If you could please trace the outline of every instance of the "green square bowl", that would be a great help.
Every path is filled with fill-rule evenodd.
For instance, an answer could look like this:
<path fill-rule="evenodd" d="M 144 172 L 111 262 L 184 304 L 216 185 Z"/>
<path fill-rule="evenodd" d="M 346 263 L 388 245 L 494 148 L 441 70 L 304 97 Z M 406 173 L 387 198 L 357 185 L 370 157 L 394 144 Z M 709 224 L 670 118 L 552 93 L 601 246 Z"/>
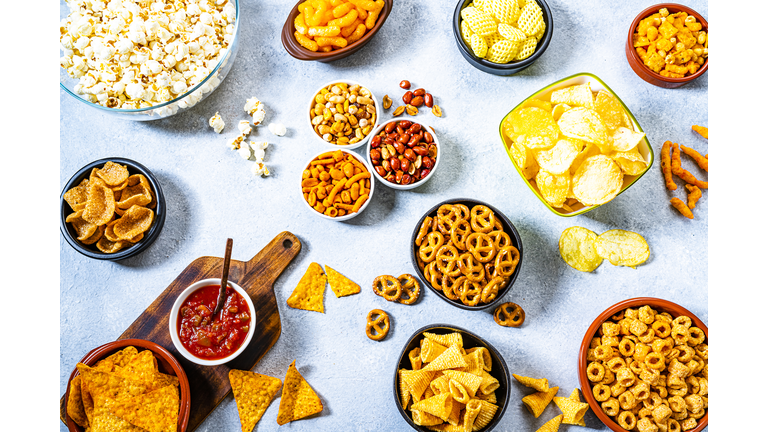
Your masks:
<path fill-rule="evenodd" d="M 579 202 L 572 206 L 572 211 L 553 207 L 544 200 L 533 178 L 526 180 L 521 167 L 517 166 L 513 155 L 510 150 L 512 141 L 503 132 L 503 124 L 514 111 L 531 99 L 541 97 L 548 99 L 553 91 L 570 86 L 589 83 L 593 92 L 604 90 L 610 93 L 620 102 L 629 118 L 635 131 L 644 132 L 639 123 L 627 106 L 613 90 L 598 77 L 590 73 L 579 73 L 557 81 L 539 90 L 524 100 L 508 113 L 501 121 L 499 127 L 499 133 L 503 144 L 507 153 L 520 176 L 540 201 L 551 211 L 558 216 L 569 217 L 580 215 L 596 208 L 601 205 L 585 206 Z M 649 140 L 645 136 L 638 145 L 638 150 L 647 163 L 647 167 L 637 176 L 624 175 L 623 185 L 619 194 L 623 193 L 643 176 L 653 165 L 654 155 Z"/>

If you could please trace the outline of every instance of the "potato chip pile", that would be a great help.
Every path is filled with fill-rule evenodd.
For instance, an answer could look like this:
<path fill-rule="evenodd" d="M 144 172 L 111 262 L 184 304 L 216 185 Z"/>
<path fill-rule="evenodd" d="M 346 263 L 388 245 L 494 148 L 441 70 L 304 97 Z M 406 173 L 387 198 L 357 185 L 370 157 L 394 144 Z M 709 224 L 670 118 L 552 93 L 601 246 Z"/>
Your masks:
<path fill-rule="evenodd" d="M 556 432 L 561 424 L 565 424 L 581 426 L 586 426 L 583 417 L 589 409 L 589 405 L 581 401 L 578 389 L 574 389 L 569 397 L 556 397 L 559 387 L 549 387 L 549 381 L 545 378 L 535 379 L 530 377 L 512 374 L 517 381 L 525 386 L 535 390 L 537 392 L 523 397 L 522 401 L 530 413 L 537 418 L 541 415 L 552 400 L 563 413 L 548 421 L 537 430 L 537 432 Z"/>
<path fill-rule="evenodd" d="M 645 65 L 653 71 L 663 76 L 671 78 L 682 78 L 688 75 L 696 73 L 708 56 L 708 35 L 696 18 L 682 11 L 671 15 L 666 8 L 662 8 L 656 13 L 640 21 L 633 37 L 633 46 Z"/>
<path fill-rule="evenodd" d="M 426 427 L 432 430 L 456 430 L 467 431 L 478 430 L 488 425 L 493 419 L 498 408 L 495 390 L 499 388 L 499 381 L 489 373 L 492 369 L 492 358 L 487 348 L 483 347 L 464 348 L 463 339 L 460 333 L 439 334 L 424 332 L 420 345 L 408 353 L 412 369 L 398 369 L 398 375 L 401 407 L 405 410 L 410 410 L 413 422 L 417 425 Z"/>
<path fill-rule="evenodd" d="M 541 8 L 535 0 L 477 0 L 462 9 L 460 27 L 462 38 L 465 43 L 477 57 L 483 58 L 495 63 L 506 63 L 523 60 L 531 56 L 535 52 L 538 41 L 543 37 L 546 27 Z"/>
<path fill-rule="evenodd" d="M 563 231 L 559 241 L 559 249 L 562 259 L 569 265 L 575 269 L 584 272 L 592 272 L 602 263 L 603 259 L 608 259 L 611 264 L 618 266 L 626 266 L 634 268 L 643 263 L 649 258 L 650 254 L 649 246 L 643 237 L 636 233 L 623 230 L 609 230 L 598 236 L 592 231 L 582 227 L 574 226 Z"/>
<path fill-rule="evenodd" d="M 130 175 L 126 166 L 109 161 L 101 168 L 93 168 L 88 179 L 83 179 L 79 185 L 67 191 L 63 196 L 74 212 L 67 216 L 65 221 L 71 225 L 75 231 L 77 240 L 84 245 L 95 245 L 102 253 L 115 253 L 140 241 L 153 224 L 155 214 L 153 210 L 157 203 L 155 195 L 147 178 L 141 174 Z"/>
<path fill-rule="evenodd" d="M 668 141 L 662 145 L 661 154 L 662 159 L 661 168 L 664 176 L 667 189 L 676 191 L 677 187 L 672 177 L 673 174 L 685 181 L 685 188 L 687 192 L 687 204 L 675 196 L 670 201 L 671 205 L 679 211 L 684 216 L 690 219 L 695 218 L 692 211 L 695 207 L 697 202 L 702 196 L 702 189 L 708 189 L 708 182 L 699 180 L 692 174 L 688 171 L 682 168 L 682 163 L 680 153 L 681 150 L 695 161 L 701 170 L 708 172 L 708 154 L 703 156 L 694 149 Z M 708 128 L 695 125 L 691 128 L 705 138 L 708 138 Z"/>
<path fill-rule="evenodd" d="M 311 51 L 329 52 L 340 48 L 344 48 L 362 38 L 367 31 L 373 28 L 385 4 L 383 0 L 350 0 L 346 1 L 332 0 L 307 0 L 298 6 L 299 13 L 294 20 L 295 38 L 303 47 Z"/>
<path fill-rule="evenodd" d="M 569 212 L 579 209 L 576 205 L 588 206 L 603 204 L 611 200 L 621 191 L 626 176 L 638 176 L 648 168 L 648 161 L 640 152 L 638 147 L 645 137 L 644 133 L 635 131 L 633 124 L 620 101 L 606 89 L 593 93 L 589 83 L 554 90 L 548 100 L 533 98 L 526 100 L 505 119 L 502 126 L 503 132 L 510 140 L 509 151 L 519 170 L 526 180 L 532 180 L 543 200 L 551 206 Z"/>
<path fill-rule="evenodd" d="M 636 309 L 627 308 L 604 323 L 591 341 L 587 356 L 588 365 L 585 372 L 592 385 L 592 393 L 604 412 L 626 430 L 651 431 L 663 430 L 674 431 L 686 431 L 694 429 L 698 424 L 698 420 L 706 414 L 708 405 L 708 347 L 704 331 L 693 325 L 691 318 L 683 315 L 674 318 L 669 313 L 657 311 L 646 305 Z"/>
<path fill-rule="evenodd" d="M 158 372 L 157 361 L 150 350 L 139 352 L 134 346 L 130 346 L 98 362 L 92 367 L 78 362 L 77 367 L 79 374 L 71 381 L 69 395 L 67 402 L 67 413 L 74 422 L 87 430 L 119 432 L 123 431 L 176 432 L 179 410 L 179 381 L 177 377 Z"/>
<path fill-rule="evenodd" d="M 352 295 L 360 292 L 360 286 L 328 266 L 325 266 L 327 277 L 322 268 L 319 264 L 312 262 L 297 286 L 287 300 L 287 305 L 293 308 L 313 311 L 324 313 L 324 294 L 327 280 L 330 285 L 332 290 L 337 297 Z"/>

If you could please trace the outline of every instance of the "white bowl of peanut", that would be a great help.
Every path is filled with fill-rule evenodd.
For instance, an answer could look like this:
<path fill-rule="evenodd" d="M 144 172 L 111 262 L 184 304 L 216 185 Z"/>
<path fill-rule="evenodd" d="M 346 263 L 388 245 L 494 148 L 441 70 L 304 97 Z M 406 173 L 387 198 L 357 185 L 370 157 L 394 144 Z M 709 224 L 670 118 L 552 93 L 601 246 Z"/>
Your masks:
<path fill-rule="evenodd" d="M 348 149 L 354 149 L 365 145 L 370 139 L 380 117 L 379 102 L 369 89 L 354 81 L 348 80 L 335 80 L 325 84 L 313 93 L 309 105 L 308 124 L 319 141 L 326 145 Z"/>

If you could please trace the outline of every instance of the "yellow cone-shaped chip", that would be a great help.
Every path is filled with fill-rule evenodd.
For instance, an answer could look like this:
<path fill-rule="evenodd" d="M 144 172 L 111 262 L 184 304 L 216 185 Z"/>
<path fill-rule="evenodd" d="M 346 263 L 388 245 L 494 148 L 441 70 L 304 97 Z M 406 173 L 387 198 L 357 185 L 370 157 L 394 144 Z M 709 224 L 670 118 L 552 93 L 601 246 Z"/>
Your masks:
<path fill-rule="evenodd" d="M 275 395 L 282 385 L 282 382 L 277 378 L 272 377 L 252 372 L 232 369 L 229 373 L 229 378 L 236 403 L 240 420 L 242 432 L 251 432 L 269 406 Z"/>
<path fill-rule="evenodd" d="M 278 413 L 277 422 L 280 425 L 316 414 L 323 410 L 323 405 L 316 393 L 298 371 L 295 366 L 295 359 L 289 367 L 286 375 Z"/>
<path fill-rule="evenodd" d="M 463 348 L 463 339 L 460 333 L 456 332 L 442 335 L 428 332 L 424 332 L 423 336 L 432 340 L 446 347 L 453 345 L 457 345 L 459 348 Z"/>
<path fill-rule="evenodd" d="M 495 414 L 499 407 L 496 405 L 486 401 L 480 400 L 481 408 L 479 413 L 475 420 L 473 427 L 473 431 L 476 431 L 486 426 L 492 421 Z"/>
<path fill-rule="evenodd" d="M 422 369 L 413 371 L 404 370 L 401 374 L 401 379 L 405 382 L 413 397 L 413 401 L 419 401 L 427 388 L 428 388 L 431 381 L 434 375 L 434 372 Z"/>
<path fill-rule="evenodd" d="M 421 346 L 420 355 L 422 363 L 426 363 L 430 362 L 434 360 L 444 352 L 448 348 L 428 338 L 424 338 L 421 342 Z"/>
<path fill-rule="evenodd" d="M 589 408 L 588 404 L 573 399 L 569 397 L 554 397 L 554 402 L 564 414 L 563 423 L 578 425 Z"/>
<path fill-rule="evenodd" d="M 125 420 L 134 425 L 152 432 L 175 432 L 177 427 L 179 408 L 179 396 L 177 387 L 170 385 L 153 391 L 130 398 L 121 400 L 116 400 L 110 406 L 110 411 L 120 418 Z"/>
<path fill-rule="evenodd" d="M 287 301 L 288 306 L 293 308 L 314 311 L 324 313 L 324 306 L 323 301 L 326 282 L 326 277 L 322 269 L 319 264 L 312 262 Z"/>
<path fill-rule="evenodd" d="M 483 362 L 482 353 L 475 351 L 464 356 L 464 360 L 467 362 L 467 366 L 463 371 L 477 376 L 481 376 L 484 369 L 483 366 Z"/>
<path fill-rule="evenodd" d="M 467 363 L 464 361 L 462 353 L 459 350 L 456 345 L 452 345 L 433 361 L 424 367 L 422 370 L 429 371 L 434 371 L 466 367 Z"/>
<path fill-rule="evenodd" d="M 580 403 L 581 401 L 579 390 L 578 388 L 575 388 L 569 397 L 571 399 L 575 401 Z M 582 417 L 581 418 L 577 420 L 574 424 L 576 425 L 585 427 L 586 425 L 582 415 Z"/>
<path fill-rule="evenodd" d="M 412 415 L 412 419 L 416 425 L 425 426 L 431 426 L 438 425 L 443 423 L 442 419 L 438 417 L 421 410 L 411 408 Z"/>
<path fill-rule="evenodd" d="M 356 294 L 360 292 L 360 286 L 338 272 L 326 265 L 325 268 L 329 285 L 336 296 L 339 297 Z"/>
<path fill-rule="evenodd" d="M 469 431 L 473 430 L 474 423 L 482 408 L 482 402 L 479 400 L 471 400 L 466 406 L 464 415 L 463 422 L 464 431 Z"/>
<path fill-rule="evenodd" d="M 559 428 L 564 416 L 561 414 L 548 421 L 535 432 L 558 432 Z"/>
<path fill-rule="evenodd" d="M 420 401 L 412 405 L 412 409 L 422 411 L 431 414 L 440 418 L 444 421 L 448 421 L 453 408 L 453 404 L 454 402 L 450 392 L 448 393 L 443 393 Z"/>
<path fill-rule="evenodd" d="M 545 408 L 550 403 L 560 387 L 552 387 L 546 392 L 539 392 L 523 397 L 522 401 L 526 406 L 527 409 L 537 418 L 541 415 Z"/>
<path fill-rule="evenodd" d="M 402 379 L 403 372 L 407 369 L 398 369 L 399 384 L 400 398 L 402 408 L 405 409 L 407 406 L 411 398 L 411 395 L 408 384 Z"/>
<path fill-rule="evenodd" d="M 466 388 L 470 395 L 474 397 L 483 382 L 483 378 L 474 374 L 466 372 L 450 370 L 446 370 L 442 373 L 450 379 L 462 384 Z"/>
<path fill-rule="evenodd" d="M 548 380 L 545 378 L 536 379 L 528 377 L 515 374 L 512 374 L 515 379 L 522 384 L 526 386 L 534 389 L 540 392 L 547 392 L 549 389 Z"/>

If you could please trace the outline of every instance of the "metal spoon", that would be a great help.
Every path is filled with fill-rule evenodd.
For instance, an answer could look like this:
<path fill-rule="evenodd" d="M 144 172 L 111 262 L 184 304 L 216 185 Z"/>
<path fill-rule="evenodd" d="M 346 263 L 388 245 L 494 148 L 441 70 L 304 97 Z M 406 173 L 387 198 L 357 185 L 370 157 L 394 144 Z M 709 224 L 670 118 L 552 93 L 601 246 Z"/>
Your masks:
<path fill-rule="evenodd" d="M 233 239 L 229 238 L 227 240 L 225 253 L 223 267 L 220 289 L 217 300 L 216 306 L 213 312 L 212 320 L 216 319 L 224 305 L 226 298 L 226 292 L 231 255 L 233 243 Z"/>

